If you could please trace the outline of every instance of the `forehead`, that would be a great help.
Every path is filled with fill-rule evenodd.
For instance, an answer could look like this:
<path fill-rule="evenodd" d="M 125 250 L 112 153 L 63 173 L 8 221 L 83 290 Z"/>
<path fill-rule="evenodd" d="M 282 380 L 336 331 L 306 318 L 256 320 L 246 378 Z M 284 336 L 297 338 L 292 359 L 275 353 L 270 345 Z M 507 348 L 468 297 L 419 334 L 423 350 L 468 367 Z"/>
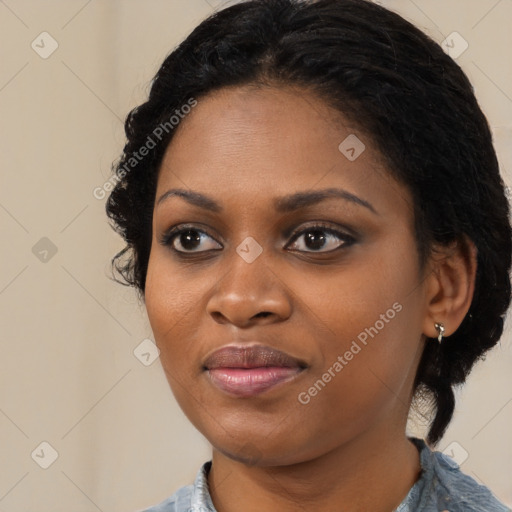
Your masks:
<path fill-rule="evenodd" d="M 290 87 L 266 87 L 245 86 L 224 88 L 199 99 L 198 104 L 181 122 L 164 155 L 158 181 L 157 196 L 170 187 L 187 188 L 207 193 L 213 189 L 226 196 L 256 199 L 288 194 L 293 191 L 338 186 L 348 190 L 372 195 L 377 202 L 381 202 L 377 196 L 390 199 L 395 194 L 410 203 L 410 198 L 404 187 L 391 178 L 381 156 L 367 136 L 342 115 L 316 96 L 302 89 Z"/>

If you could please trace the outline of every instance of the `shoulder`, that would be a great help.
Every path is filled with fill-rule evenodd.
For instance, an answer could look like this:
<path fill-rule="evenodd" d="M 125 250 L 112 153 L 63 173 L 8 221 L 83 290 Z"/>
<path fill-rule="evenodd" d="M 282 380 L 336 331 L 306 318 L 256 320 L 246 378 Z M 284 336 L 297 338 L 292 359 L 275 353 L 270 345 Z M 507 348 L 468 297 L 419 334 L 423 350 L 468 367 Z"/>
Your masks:
<path fill-rule="evenodd" d="M 458 464 L 450 457 L 438 451 L 431 451 L 426 445 L 427 451 L 425 455 L 430 458 L 432 476 L 425 493 L 430 499 L 431 503 L 436 506 L 435 510 L 451 512 L 510 512 L 511 510 L 498 500 L 486 486 L 480 484 L 470 476 L 462 472 Z M 429 510 L 427 505 L 425 511 Z"/>
<path fill-rule="evenodd" d="M 179 489 L 171 496 L 160 503 L 138 512 L 189 512 L 192 508 L 192 498 L 194 487 L 192 484 Z"/>
<path fill-rule="evenodd" d="M 209 470 L 211 466 L 211 461 L 207 461 L 199 470 L 193 484 L 180 488 L 171 496 L 160 503 L 138 512 L 216 512 L 209 493 L 207 478 Z"/>

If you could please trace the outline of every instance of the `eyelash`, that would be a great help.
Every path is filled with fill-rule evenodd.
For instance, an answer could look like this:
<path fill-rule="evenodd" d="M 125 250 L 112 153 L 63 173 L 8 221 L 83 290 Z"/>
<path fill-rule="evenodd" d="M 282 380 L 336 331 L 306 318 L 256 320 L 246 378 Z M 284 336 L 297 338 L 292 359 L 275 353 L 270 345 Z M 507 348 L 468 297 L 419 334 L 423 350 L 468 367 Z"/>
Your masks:
<path fill-rule="evenodd" d="M 319 222 L 296 231 L 290 235 L 290 241 L 288 245 L 295 242 L 300 238 L 300 236 L 313 231 L 320 231 L 335 236 L 344 242 L 334 249 L 327 251 L 296 251 L 308 254 L 329 254 L 349 246 L 356 242 L 356 238 L 353 236 L 333 228 L 332 226 Z M 185 258 L 193 256 L 202 255 L 214 250 L 220 249 L 213 249 L 202 251 L 183 251 L 176 249 L 173 245 L 174 240 L 181 234 L 191 231 L 196 233 L 203 234 L 213 239 L 217 243 L 219 243 L 204 230 L 200 229 L 193 225 L 185 225 L 187 224 L 173 227 L 163 234 L 160 240 L 160 244 L 169 248 L 180 257 Z"/>

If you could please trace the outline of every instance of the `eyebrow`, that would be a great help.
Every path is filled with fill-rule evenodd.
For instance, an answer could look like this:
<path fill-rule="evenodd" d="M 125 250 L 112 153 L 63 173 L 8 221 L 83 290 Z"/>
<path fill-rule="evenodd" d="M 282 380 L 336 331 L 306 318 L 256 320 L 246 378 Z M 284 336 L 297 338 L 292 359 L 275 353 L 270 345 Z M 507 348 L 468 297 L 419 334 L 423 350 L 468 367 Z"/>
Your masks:
<path fill-rule="evenodd" d="M 367 201 L 345 190 L 337 188 L 327 188 L 313 191 L 300 192 L 274 199 L 274 207 L 277 212 L 284 213 L 290 212 L 313 205 L 330 198 L 340 198 L 366 208 L 376 215 L 379 215 L 375 208 Z M 223 211 L 223 207 L 211 198 L 201 193 L 183 189 L 170 189 L 159 197 L 157 201 L 157 206 L 167 199 L 174 196 L 182 198 L 191 204 L 206 210 L 218 213 Z"/>

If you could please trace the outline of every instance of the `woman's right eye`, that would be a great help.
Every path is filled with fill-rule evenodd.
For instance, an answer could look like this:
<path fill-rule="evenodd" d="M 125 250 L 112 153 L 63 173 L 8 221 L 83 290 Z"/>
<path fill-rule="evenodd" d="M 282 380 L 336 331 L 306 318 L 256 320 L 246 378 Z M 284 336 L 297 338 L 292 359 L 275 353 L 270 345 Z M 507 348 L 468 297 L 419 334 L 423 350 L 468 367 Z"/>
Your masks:
<path fill-rule="evenodd" d="M 217 250 L 223 247 L 205 232 L 196 228 L 186 227 L 172 229 L 163 236 L 161 240 L 162 245 L 169 246 L 175 251 L 179 253 L 193 253 L 204 252 L 210 250 Z M 206 244 L 206 248 L 204 242 L 210 240 L 212 242 Z"/>

